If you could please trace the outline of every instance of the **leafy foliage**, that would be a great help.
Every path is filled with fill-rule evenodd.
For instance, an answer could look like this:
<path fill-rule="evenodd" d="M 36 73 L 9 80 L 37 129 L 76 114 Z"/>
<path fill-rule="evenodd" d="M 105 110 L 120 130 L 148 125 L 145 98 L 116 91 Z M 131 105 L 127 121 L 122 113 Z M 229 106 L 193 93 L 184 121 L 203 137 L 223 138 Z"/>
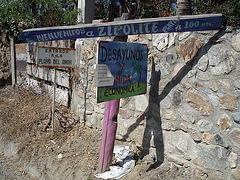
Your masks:
<path fill-rule="evenodd" d="M 112 21 L 116 17 L 120 17 L 122 13 L 130 13 L 132 18 L 133 19 L 144 18 L 161 17 L 172 16 L 176 15 L 176 8 L 177 0 L 107 0 L 109 1 L 103 0 L 96 0 L 96 18 L 100 18 L 106 21 Z M 231 26 L 240 27 L 240 0 L 190 0 L 192 7 L 192 14 L 208 14 L 219 13 L 223 14 L 223 26 Z"/>
<path fill-rule="evenodd" d="M 192 4 L 193 14 L 205 14 L 218 13 L 222 13 L 223 15 L 223 25 L 225 26 L 229 26 L 240 27 L 240 0 L 192 0 Z"/>
<path fill-rule="evenodd" d="M 0 27 L 1 33 L 9 34 L 15 37 L 19 35 L 22 28 L 46 27 L 50 26 L 69 25 L 77 23 L 77 15 L 80 11 L 76 9 L 77 4 L 77 0 L 19 0 L 0 0 Z"/>
<path fill-rule="evenodd" d="M 106 0 L 98 0 L 96 1 L 95 14 L 96 18 L 100 18 L 105 20 L 106 21 L 111 21 L 114 19 L 112 18 L 120 17 L 122 13 L 130 13 L 132 18 L 132 19 L 147 18 L 174 15 L 175 13 L 174 7 L 173 4 L 177 1 L 175 0 L 108 0 L 108 3 L 106 3 Z M 111 13 L 115 13 L 112 16 Z"/>

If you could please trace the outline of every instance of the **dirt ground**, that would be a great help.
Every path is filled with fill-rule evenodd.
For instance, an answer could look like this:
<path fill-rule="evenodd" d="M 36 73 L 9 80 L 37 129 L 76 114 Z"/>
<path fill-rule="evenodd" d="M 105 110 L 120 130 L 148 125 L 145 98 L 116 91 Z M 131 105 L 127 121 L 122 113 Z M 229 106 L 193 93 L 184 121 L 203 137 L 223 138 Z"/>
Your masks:
<path fill-rule="evenodd" d="M 101 136 L 101 131 L 94 128 L 87 127 L 80 123 L 78 117 L 72 113 L 65 107 L 58 106 L 57 104 L 53 137 L 51 131 L 51 120 L 50 122 L 52 103 L 51 98 L 45 94 L 36 94 L 31 89 L 27 89 L 20 86 L 13 88 L 10 86 L 5 86 L 0 89 L 0 176 L 4 179 L 67 179 L 71 180 L 78 179 L 96 179 L 94 175 L 98 173 L 98 161 Z M 145 161 L 140 159 L 139 151 L 133 152 L 136 162 L 135 169 L 121 179 L 195 179 L 191 172 L 182 167 L 178 167 L 172 163 L 164 163 L 159 167 L 151 169 L 151 165 Z M 115 141 L 115 144 L 120 145 L 122 142 Z M 206 179 L 202 175 L 200 179 Z"/>

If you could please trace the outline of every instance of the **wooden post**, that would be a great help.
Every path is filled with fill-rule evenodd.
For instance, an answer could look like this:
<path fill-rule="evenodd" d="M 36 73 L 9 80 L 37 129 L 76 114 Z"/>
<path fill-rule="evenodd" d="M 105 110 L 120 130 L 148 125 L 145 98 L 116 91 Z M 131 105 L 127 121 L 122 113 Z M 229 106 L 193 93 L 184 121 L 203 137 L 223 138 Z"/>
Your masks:
<path fill-rule="evenodd" d="M 56 68 L 54 68 L 54 75 L 53 90 L 53 96 L 52 111 L 52 119 L 51 126 L 52 124 L 51 134 L 51 138 L 53 138 L 54 132 L 54 123 L 55 109 L 55 101 L 56 87 Z"/>
<path fill-rule="evenodd" d="M 94 18 L 95 1 L 96 0 L 78 0 L 78 8 L 81 9 L 81 13 L 78 16 L 78 22 L 80 23 L 84 23 L 84 24 L 88 23 L 92 23 L 92 21 Z"/>
<path fill-rule="evenodd" d="M 105 107 L 104 121 L 103 128 L 101 144 L 100 150 L 99 163 L 99 168 L 100 172 L 104 172 L 104 171 L 108 170 L 108 169 L 112 162 L 113 152 L 115 138 L 116 134 L 117 126 L 117 117 L 119 109 L 120 99 L 116 100 L 114 100 L 106 102 Z"/>
<path fill-rule="evenodd" d="M 117 117 L 119 110 L 120 99 L 116 100 L 112 100 L 105 103 L 105 108 L 104 119 L 102 135 L 100 151 L 99 160 L 99 172 L 103 172 L 109 169 L 109 167 L 112 163 L 113 151 L 117 128 Z M 116 36 L 113 41 L 119 41 L 126 42 L 128 37 L 129 36 Z M 120 19 L 115 19 L 115 21 L 124 20 L 129 19 L 129 14 L 125 13 Z"/>
<path fill-rule="evenodd" d="M 12 86 L 14 87 L 17 82 L 16 71 L 16 61 L 15 46 L 14 37 L 12 37 L 11 39 L 10 37 L 11 52 L 11 66 L 12 76 L 11 74 L 12 78 Z"/>
<path fill-rule="evenodd" d="M 177 0 L 177 8 L 176 15 L 179 16 L 186 15 L 190 15 L 192 14 L 191 5 L 191 0 Z"/>

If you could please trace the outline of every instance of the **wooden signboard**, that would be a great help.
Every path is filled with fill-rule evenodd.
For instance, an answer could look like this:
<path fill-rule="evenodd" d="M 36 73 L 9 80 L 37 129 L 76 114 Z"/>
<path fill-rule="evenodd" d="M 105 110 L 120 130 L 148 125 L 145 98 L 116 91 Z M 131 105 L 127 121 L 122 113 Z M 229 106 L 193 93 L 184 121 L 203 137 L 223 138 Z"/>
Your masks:
<path fill-rule="evenodd" d="M 107 42 L 99 42 L 98 63 L 100 65 L 105 65 L 105 68 L 101 68 L 101 72 L 102 76 L 104 76 L 106 80 L 102 82 L 104 86 L 100 83 L 96 83 L 98 84 L 97 93 L 97 102 L 101 102 L 119 99 L 127 97 L 134 96 L 146 93 L 147 85 L 147 71 L 148 49 L 146 45 L 142 44 L 111 41 Z M 114 79 L 113 85 L 105 86 L 105 82 L 110 82 L 106 79 L 107 77 L 107 68 L 109 69 Z M 100 81 L 96 77 L 95 81 Z"/>
<path fill-rule="evenodd" d="M 105 23 L 93 24 L 87 24 L 71 26 L 64 26 L 32 29 L 28 30 L 24 30 L 19 39 L 28 42 L 35 42 L 48 41 L 61 40 L 83 38 L 103 37 L 112 36 L 120 36 L 142 34 L 164 33 L 171 32 L 175 32 L 198 31 L 213 30 L 217 30 L 221 29 L 222 23 L 222 14 L 205 14 L 203 15 L 172 16 L 168 17 L 154 18 L 139 19 Z"/>
<path fill-rule="evenodd" d="M 38 51 L 37 66 L 41 67 L 54 68 L 54 69 L 53 94 L 52 113 L 52 118 L 51 116 L 52 123 L 51 121 L 52 129 L 51 138 L 53 138 L 54 124 L 55 106 L 56 86 L 56 68 L 73 68 L 75 59 L 75 49 L 65 48 L 45 47 L 38 47 Z"/>
<path fill-rule="evenodd" d="M 38 47 L 38 52 L 37 65 L 41 67 L 48 67 L 68 68 L 73 68 L 74 64 L 75 54 L 75 49 L 65 48 L 46 47 Z"/>

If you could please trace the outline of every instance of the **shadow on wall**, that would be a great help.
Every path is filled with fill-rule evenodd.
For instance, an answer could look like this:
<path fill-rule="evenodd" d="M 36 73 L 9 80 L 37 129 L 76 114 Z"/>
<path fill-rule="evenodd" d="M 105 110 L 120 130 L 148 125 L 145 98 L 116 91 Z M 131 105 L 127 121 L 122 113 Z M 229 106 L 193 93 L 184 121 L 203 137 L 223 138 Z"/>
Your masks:
<path fill-rule="evenodd" d="M 124 141 L 129 137 L 130 133 L 134 131 L 145 118 L 146 120 L 146 126 L 142 142 L 142 155 L 145 156 L 149 154 L 151 137 L 153 137 L 154 145 L 156 149 L 156 159 L 155 163 L 150 166 L 148 170 L 156 168 L 162 164 L 164 160 L 164 146 L 162 129 L 161 124 L 162 126 L 162 120 L 160 114 L 160 103 L 170 92 L 175 86 L 181 82 L 181 81 L 195 65 L 196 65 L 203 55 L 207 54 L 208 50 L 217 43 L 217 40 L 222 37 L 225 33 L 225 31 L 220 30 L 201 48 L 200 53 L 195 56 L 189 61 L 188 61 L 186 65 L 181 68 L 180 70 L 164 88 L 160 95 L 159 93 L 159 83 L 161 76 L 161 72 L 155 70 L 155 66 L 154 59 L 152 59 L 152 69 L 150 82 L 149 101 L 148 106 L 145 111 L 136 121 L 136 122 L 129 127 L 126 134 L 124 135 L 122 140 Z"/>
<path fill-rule="evenodd" d="M 122 141 L 124 141 L 128 138 L 129 134 L 135 130 L 144 119 L 146 119 L 146 125 L 142 142 L 142 153 L 141 151 L 142 157 L 143 157 L 149 154 L 150 149 L 151 145 L 151 140 L 153 136 L 153 140 L 154 144 L 156 151 L 155 163 L 150 165 L 149 169 L 147 170 L 150 170 L 159 166 L 163 163 L 164 159 L 164 147 L 162 129 L 161 125 L 160 106 L 159 91 L 159 83 L 161 78 L 161 74 L 160 70 L 156 71 L 154 59 L 153 58 L 151 59 L 152 63 L 152 69 L 151 73 L 150 84 L 149 99 L 148 106 L 143 114 L 138 118 L 134 124 L 129 127 L 127 132 L 123 137 Z"/>
<path fill-rule="evenodd" d="M 142 147 L 143 147 L 142 151 L 142 155 L 145 156 L 149 154 L 151 138 L 153 137 L 154 147 L 155 145 L 156 151 L 156 163 L 155 163 L 151 165 L 149 170 L 152 168 L 159 166 L 164 160 L 164 147 L 162 129 L 161 124 L 162 124 L 161 120 L 160 111 L 160 102 L 159 98 L 157 98 L 159 95 L 159 84 L 161 76 L 161 74 L 160 70 L 156 71 L 154 59 L 152 59 L 152 69 L 150 83 L 149 100 L 148 105 L 149 103 L 145 116 L 146 114 L 146 125 L 142 142 Z"/>

